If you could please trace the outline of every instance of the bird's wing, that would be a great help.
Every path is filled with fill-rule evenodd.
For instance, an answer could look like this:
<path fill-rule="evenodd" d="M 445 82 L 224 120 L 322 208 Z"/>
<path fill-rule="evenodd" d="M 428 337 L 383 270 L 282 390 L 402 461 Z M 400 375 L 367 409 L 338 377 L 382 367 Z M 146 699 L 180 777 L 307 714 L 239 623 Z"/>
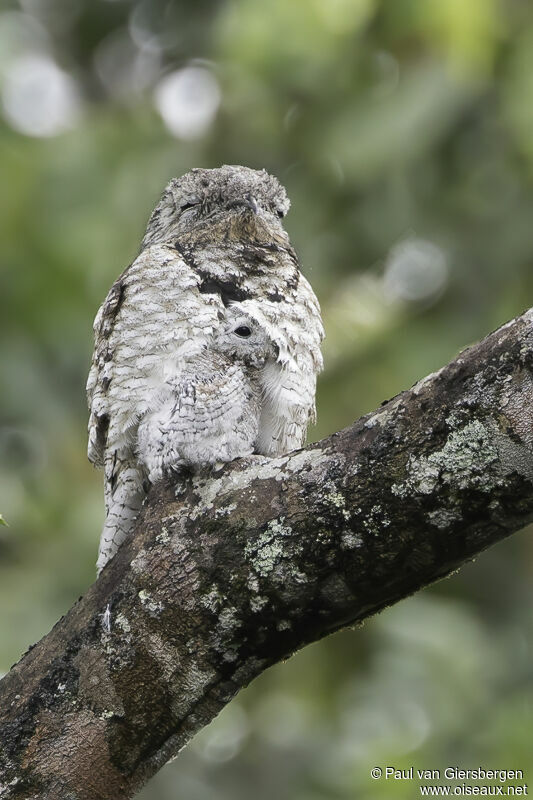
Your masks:
<path fill-rule="evenodd" d="M 248 406 L 258 404 L 252 387 L 246 376 L 243 368 L 216 354 L 208 354 L 202 359 L 194 360 L 194 375 L 190 369 L 169 383 L 174 400 L 170 425 L 180 434 L 184 441 L 196 441 L 203 438 L 209 438 L 224 433 L 235 435 L 234 427 L 239 424 L 246 412 Z"/>
<path fill-rule="evenodd" d="M 112 356 L 110 341 L 124 295 L 126 280 L 131 264 L 114 283 L 96 315 L 93 326 L 95 341 L 92 360 L 86 387 L 87 397 L 90 413 L 88 429 L 89 433 L 88 452 L 89 460 L 97 466 L 103 466 L 103 459 L 109 421 L 106 399 L 107 393 L 111 379 L 112 367 L 110 363 Z"/>
<path fill-rule="evenodd" d="M 151 481 L 159 479 L 165 470 L 183 465 L 202 465 L 230 460 L 253 452 L 257 435 L 260 406 L 259 389 L 244 367 L 217 353 L 205 352 L 197 356 L 192 363 L 176 363 L 174 375 L 168 375 L 155 399 L 152 407 L 145 415 L 138 428 L 137 453 L 139 460 L 144 466 Z"/>
<path fill-rule="evenodd" d="M 134 447 L 134 436 L 139 420 L 148 408 L 153 389 L 153 375 L 161 361 L 168 358 L 181 359 L 201 351 L 223 313 L 223 305 L 219 295 L 203 293 L 199 274 L 172 246 L 154 245 L 145 249 L 114 284 L 95 318 L 95 348 L 87 385 L 87 392 L 90 411 L 88 456 L 95 465 L 102 466 L 105 448 L 127 450 Z"/>

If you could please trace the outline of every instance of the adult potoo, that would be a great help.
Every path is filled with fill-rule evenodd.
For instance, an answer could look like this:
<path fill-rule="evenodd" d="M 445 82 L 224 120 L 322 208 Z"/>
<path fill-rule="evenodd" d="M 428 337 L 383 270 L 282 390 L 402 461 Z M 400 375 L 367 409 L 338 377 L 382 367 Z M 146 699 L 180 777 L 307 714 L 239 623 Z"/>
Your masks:
<path fill-rule="evenodd" d="M 139 256 L 114 283 L 95 320 L 95 347 L 87 388 L 90 411 L 88 456 L 93 463 L 105 469 L 106 520 L 100 543 L 98 570 L 111 558 L 130 530 L 144 498 L 147 486 L 165 473 L 184 466 L 197 467 L 256 453 L 274 457 L 303 445 L 309 420 L 313 420 L 316 377 L 322 366 L 320 348 L 323 332 L 318 301 L 299 269 L 298 259 L 280 222 L 290 207 L 284 188 L 268 173 L 239 166 L 224 166 L 218 169 L 196 169 L 169 183 L 150 218 Z"/>

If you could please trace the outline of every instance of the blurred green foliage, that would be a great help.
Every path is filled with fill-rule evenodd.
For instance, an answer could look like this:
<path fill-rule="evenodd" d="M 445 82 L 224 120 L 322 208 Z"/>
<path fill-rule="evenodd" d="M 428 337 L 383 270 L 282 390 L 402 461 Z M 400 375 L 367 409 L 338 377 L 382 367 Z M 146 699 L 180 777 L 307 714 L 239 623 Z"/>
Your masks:
<path fill-rule="evenodd" d="M 91 321 L 111 282 L 135 255 L 147 216 L 168 179 L 193 167 L 240 163 L 274 172 L 286 186 L 293 203 L 286 225 L 324 308 L 326 369 L 319 384 L 317 438 L 343 426 L 452 358 L 459 350 L 533 303 L 533 6 L 526 0 L 299 0 L 188 2 L 173 0 L 4 0 L 0 8 L 0 171 L 4 179 L 0 205 L 1 272 L 0 509 L 11 525 L 0 528 L 0 668 L 6 670 L 28 645 L 43 635 L 92 580 L 103 507 L 101 476 L 87 464 L 84 385 L 92 347 Z M 362 628 L 332 636 L 262 676 L 141 793 L 144 800 L 237 800 L 241 798 L 296 800 L 411 797 L 418 791 L 410 782 L 371 781 L 371 766 L 530 768 L 533 713 L 531 545 L 526 532 L 497 547 L 447 581 L 389 610 Z"/>

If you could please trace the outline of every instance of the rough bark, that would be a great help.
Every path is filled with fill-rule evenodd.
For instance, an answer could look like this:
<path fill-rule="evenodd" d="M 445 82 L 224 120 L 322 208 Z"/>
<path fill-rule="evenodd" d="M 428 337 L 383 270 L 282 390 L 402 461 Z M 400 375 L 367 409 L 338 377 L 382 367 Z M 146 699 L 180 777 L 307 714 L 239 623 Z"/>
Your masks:
<path fill-rule="evenodd" d="M 260 458 L 231 463 L 215 473 L 191 477 L 179 497 L 170 483 L 153 488 L 134 534 L 86 594 L 40 643 L 30 650 L 0 683 L 0 798 L 82 800 L 129 798 L 254 676 L 297 649 L 343 626 L 351 625 L 445 575 L 483 549 L 533 520 L 533 314 L 532 310 L 464 352 L 455 361 L 344 430 L 302 450 L 274 460 Z"/>

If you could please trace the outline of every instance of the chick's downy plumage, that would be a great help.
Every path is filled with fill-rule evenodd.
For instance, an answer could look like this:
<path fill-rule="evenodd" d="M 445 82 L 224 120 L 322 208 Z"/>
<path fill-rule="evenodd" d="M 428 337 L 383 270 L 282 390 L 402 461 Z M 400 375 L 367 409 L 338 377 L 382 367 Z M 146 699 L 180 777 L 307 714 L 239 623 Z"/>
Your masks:
<path fill-rule="evenodd" d="M 168 359 L 154 376 L 154 391 L 151 405 L 139 425 L 137 436 L 137 454 L 140 462 L 147 469 L 149 481 L 156 482 L 170 467 L 175 473 L 180 466 L 199 467 L 228 461 L 253 453 L 258 436 L 260 413 L 263 394 L 262 371 L 268 362 L 275 363 L 278 351 L 263 328 L 251 316 L 242 313 L 237 304 L 228 309 L 225 320 L 213 333 L 206 347 L 194 355 Z"/>
<path fill-rule="evenodd" d="M 170 182 L 151 216 L 139 256 L 114 283 L 95 320 L 95 349 L 87 387 L 90 410 L 89 460 L 105 469 L 106 521 L 101 539 L 98 566 L 100 570 L 130 530 L 144 498 L 146 484 L 183 465 L 198 467 L 255 453 L 273 456 L 303 446 L 309 421 L 313 419 L 316 376 L 322 365 L 320 346 L 323 332 L 318 301 L 299 269 L 298 259 L 280 222 L 290 206 L 280 182 L 263 171 L 227 166 L 212 170 L 198 169 Z"/>

